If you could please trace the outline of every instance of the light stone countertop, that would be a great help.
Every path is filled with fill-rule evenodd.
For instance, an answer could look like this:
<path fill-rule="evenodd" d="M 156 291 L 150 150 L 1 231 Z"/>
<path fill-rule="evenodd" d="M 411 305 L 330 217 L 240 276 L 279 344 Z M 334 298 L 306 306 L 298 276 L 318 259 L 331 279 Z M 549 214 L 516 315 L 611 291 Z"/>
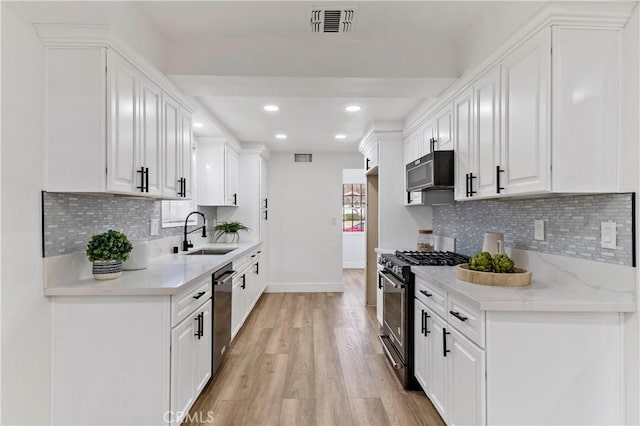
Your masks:
<path fill-rule="evenodd" d="M 425 280 L 445 290 L 451 295 L 460 297 L 482 310 L 489 311 L 603 312 L 636 312 L 636 268 L 521 250 L 513 249 L 512 254 L 517 265 L 533 271 L 533 278 L 531 286 L 510 288 L 479 285 L 456 279 L 455 267 L 431 266 L 419 266 L 411 268 L 416 276 L 416 280 Z"/>
<path fill-rule="evenodd" d="M 122 276 L 118 279 L 103 281 L 96 280 L 91 277 L 51 283 L 44 290 L 44 296 L 106 296 L 147 295 L 160 296 L 177 294 L 185 287 L 205 276 L 209 276 L 219 268 L 255 250 L 260 250 L 262 242 L 241 242 L 234 250 L 224 255 L 186 255 L 181 253 L 166 255 L 150 259 L 147 269 L 132 271 L 123 271 Z M 190 250 L 190 252 L 204 248 L 222 248 L 219 244 L 204 244 Z"/>

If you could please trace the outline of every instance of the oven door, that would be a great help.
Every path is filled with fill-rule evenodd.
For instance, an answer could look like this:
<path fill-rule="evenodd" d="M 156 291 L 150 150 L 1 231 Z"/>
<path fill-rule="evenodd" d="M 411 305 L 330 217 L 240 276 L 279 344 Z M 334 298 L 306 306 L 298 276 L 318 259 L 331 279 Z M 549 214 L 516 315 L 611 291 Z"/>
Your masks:
<path fill-rule="evenodd" d="M 433 174 L 434 176 L 433 158 L 432 154 L 428 154 L 406 165 L 406 177 L 407 191 L 419 191 L 434 186 L 434 181 Z"/>
<path fill-rule="evenodd" d="M 407 347 L 407 325 L 405 320 L 406 316 L 407 303 L 405 295 L 406 288 L 403 282 L 389 272 L 380 270 L 379 275 L 380 284 L 383 284 L 383 325 L 384 329 L 388 334 L 389 339 L 400 356 L 403 363 L 406 363 L 407 359 L 406 349 Z"/>

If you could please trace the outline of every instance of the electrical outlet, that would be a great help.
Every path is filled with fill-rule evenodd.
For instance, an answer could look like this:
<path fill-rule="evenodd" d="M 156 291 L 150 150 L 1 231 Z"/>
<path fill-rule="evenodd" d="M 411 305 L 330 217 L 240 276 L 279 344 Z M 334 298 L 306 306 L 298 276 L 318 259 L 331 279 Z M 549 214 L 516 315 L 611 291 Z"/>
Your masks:
<path fill-rule="evenodd" d="M 617 238 L 616 223 L 614 222 L 601 222 L 601 247 L 609 249 L 616 249 L 616 242 Z"/>
<path fill-rule="evenodd" d="M 150 222 L 150 234 L 151 236 L 155 236 L 159 235 L 159 219 L 151 219 Z"/>
<path fill-rule="evenodd" d="M 536 240 L 543 241 L 545 240 L 544 221 L 542 220 L 534 220 L 534 239 Z"/>

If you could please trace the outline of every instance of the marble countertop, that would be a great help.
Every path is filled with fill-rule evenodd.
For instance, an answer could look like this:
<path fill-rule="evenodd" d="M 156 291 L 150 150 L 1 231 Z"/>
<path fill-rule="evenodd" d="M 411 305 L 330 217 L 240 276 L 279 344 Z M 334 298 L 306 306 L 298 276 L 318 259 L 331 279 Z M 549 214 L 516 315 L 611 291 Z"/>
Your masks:
<path fill-rule="evenodd" d="M 521 250 L 513 250 L 512 254 L 517 265 L 533 271 L 532 285 L 525 287 L 508 288 L 479 285 L 456 279 L 455 267 L 427 266 L 411 267 L 417 279 L 423 279 L 446 290 L 449 294 L 460 297 L 482 310 L 489 311 L 608 312 L 636 312 L 636 268 Z"/>
<path fill-rule="evenodd" d="M 51 283 L 44 289 L 44 296 L 111 296 L 134 295 L 173 295 L 178 293 L 185 287 L 204 276 L 208 276 L 221 267 L 261 247 L 262 242 L 240 242 L 234 250 L 224 255 L 196 255 L 174 254 L 166 255 L 150 259 L 147 269 L 132 271 L 123 271 L 122 276 L 117 279 L 105 281 L 97 281 L 91 277 Z M 220 244 L 205 244 L 191 249 L 190 252 L 204 248 L 220 248 Z"/>

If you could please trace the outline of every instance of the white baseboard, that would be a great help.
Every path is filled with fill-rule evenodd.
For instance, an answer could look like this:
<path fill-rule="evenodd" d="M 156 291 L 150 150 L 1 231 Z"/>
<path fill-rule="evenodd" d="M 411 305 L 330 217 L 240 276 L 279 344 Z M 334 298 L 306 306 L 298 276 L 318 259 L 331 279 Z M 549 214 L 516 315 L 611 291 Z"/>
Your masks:
<path fill-rule="evenodd" d="M 365 269 L 365 262 L 343 262 L 343 269 Z"/>
<path fill-rule="evenodd" d="M 344 288 L 343 283 L 323 282 L 312 282 L 310 283 L 268 283 L 265 292 L 270 293 L 307 292 L 343 292 Z"/>

